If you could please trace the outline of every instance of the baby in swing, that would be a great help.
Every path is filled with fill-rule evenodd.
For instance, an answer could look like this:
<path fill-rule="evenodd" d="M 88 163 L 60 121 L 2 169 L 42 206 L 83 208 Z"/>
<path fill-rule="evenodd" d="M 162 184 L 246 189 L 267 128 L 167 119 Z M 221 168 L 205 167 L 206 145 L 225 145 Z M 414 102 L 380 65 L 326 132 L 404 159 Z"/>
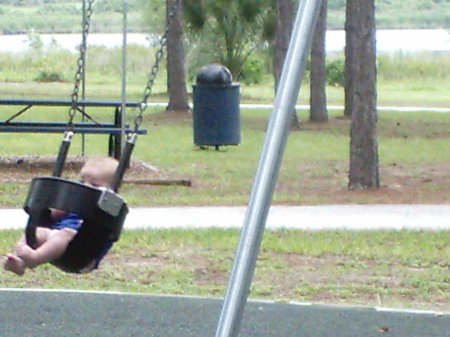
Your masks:
<path fill-rule="evenodd" d="M 14 251 L 6 255 L 4 262 L 4 269 L 12 272 L 20 276 L 24 274 L 27 268 L 31 269 L 42 264 L 54 261 L 63 255 L 68 245 L 78 232 L 84 220 L 74 213 L 70 213 L 57 209 L 51 209 L 51 217 L 52 221 L 51 228 L 43 227 L 36 227 L 37 248 L 35 250 L 27 244 L 24 234 L 17 242 Z M 87 160 L 81 169 L 80 174 L 81 181 L 86 184 L 96 187 L 110 187 L 118 165 L 117 159 L 109 157 L 95 157 Z M 100 262 L 114 243 L 110 239 L 104 245 L 100 254 L 79 272 L 88 272 L 94 269 L 98 268 Z"/>

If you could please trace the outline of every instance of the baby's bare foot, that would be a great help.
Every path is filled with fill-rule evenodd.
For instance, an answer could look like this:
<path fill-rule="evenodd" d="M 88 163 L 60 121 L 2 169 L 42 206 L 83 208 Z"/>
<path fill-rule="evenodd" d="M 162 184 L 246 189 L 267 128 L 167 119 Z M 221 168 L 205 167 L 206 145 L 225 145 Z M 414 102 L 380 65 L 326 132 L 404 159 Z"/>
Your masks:
<path fill-rule="evenodd" d="M 17 253 L 18 257 L 24 261 L 27 267 L 32 268 L 36 267 L 37 264 L 36 259 L 36 251 L 27 245 L 20 245 L 17 249 Z"/>
<path fill-rule="evenodd" d="M 8 254 L 5 259 L 4 262 L 4 269 L 8 271 L 10 271 L 20 276 L 24 274 L 26 268 L 26 264 L 25 263 L 20 257 L 10 254 Z"/>

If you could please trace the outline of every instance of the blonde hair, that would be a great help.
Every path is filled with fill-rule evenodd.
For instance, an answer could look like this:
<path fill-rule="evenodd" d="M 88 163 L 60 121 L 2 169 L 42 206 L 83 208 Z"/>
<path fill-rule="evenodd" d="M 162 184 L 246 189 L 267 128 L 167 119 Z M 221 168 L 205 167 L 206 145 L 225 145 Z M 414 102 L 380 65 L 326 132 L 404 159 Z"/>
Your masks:
<path fill-rule="evenodd" d="M 115 158 L 103 156 L 105 157 L 98 156 L 100 157 L 90 157 L 85 163 L 81 169 L 80 173 L 82 180 L 86 180 L 86 182 L 95 186 L 99 186 L 110 187 L 118 165 L 118 162 Z"/>

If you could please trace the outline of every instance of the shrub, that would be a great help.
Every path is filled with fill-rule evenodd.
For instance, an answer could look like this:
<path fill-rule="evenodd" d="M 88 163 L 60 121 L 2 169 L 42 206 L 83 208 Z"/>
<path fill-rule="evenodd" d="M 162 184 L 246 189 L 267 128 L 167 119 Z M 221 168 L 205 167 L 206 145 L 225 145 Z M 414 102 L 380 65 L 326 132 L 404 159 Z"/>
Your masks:
<path fill-rule="evenodd" d="M 241 71 L 238 76 L 238 80 L 243 82 L 247 84 L 255 84 L 260 83 L 262 79 L 265 72 L 265 65 L 264 61 L 260 58 L 256 56 L 249 56 L 243 66 Z"/>
<path fill-rule="evenodd" d="M 326 65 L 327 83 L 330 85 L 335 86 L 339 86 L 344 87 L 345 85 L 345 62 L 343 58 L 338 58 L 331 61 Z"/>
<path fill-rule="evenodd" d="M 64 82 L 63 75 L 58 72 L 54 71 L 51 71 L 41 70 L 35 79 L 35 81 L 42 82 Z"/>

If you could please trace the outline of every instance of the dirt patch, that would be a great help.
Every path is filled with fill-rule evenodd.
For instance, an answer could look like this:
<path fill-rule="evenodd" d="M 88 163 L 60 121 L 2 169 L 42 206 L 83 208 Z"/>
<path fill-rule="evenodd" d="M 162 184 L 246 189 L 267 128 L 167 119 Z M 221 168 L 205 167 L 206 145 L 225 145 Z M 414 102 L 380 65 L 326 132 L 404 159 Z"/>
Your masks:
<path fill-rule="evenodd" d="M 299 174 L 298 179 L 293 180 L 283 176 L 282 170 L 278 180 L 274 197 L 274 204 L 306 205 L 326 204 L 450 204 L 450 163 L 435 163 L 411 167 L 400 163 L 391 163 L 380 167 L 381 186 L 376 189 L 353 191 L 347 190 L 348 163 L 330 160 L 326 162 L 314 163 L 304 163 L 298 168 Z M 189 177 L 183 177 L 169 168 L 162 168 L 138 159 L 133 159 L 124 179 L 125 183 L 133 184 L 138 189 L 138 185 L 173 185 L 192 186 L 193 191 L 203 189 L 220 188 L 221 181 L 215 181 L 211 186 L 200 180 L 191 181 Z M 17 156 L 0 156 L 0 183 L 19 183 L 28 184 L 33 177 L 51 174 L 55 156 L 15 155 Z M 62 175 L 71 179 L 78 179 L 77 174 L 86 158 L 79 156 L 69 156 Z"/>
<path fill-rule="evenodd" d="M 27 155 L 13 155 L 11 156 L 0 156 L 0 182 L 19 183 L 28 183 L 33 177 L 51 175 L 53 166 L 57 156 Z M 144 184 L 146 183 L 153 184 L 169 184 L 174 183 L 189 184 L 189 181 L 175 176 L 169 171 L 138 159 L 132 159 L 130 166 L 126 173 L 125 181 Z M 85 161 L 87 157 L 79 156 L 69 156 L 66 161 L 63 172 L 65 177 L 73 179 L 77 179 L 78 173 Z"/>
<path fill-rule="evenodd" d="M 319 163 L 313 163 L 299 167 L 299 178 L 295 180 L 285 178 L 281 174 L 277 184 L 274 202 L 280 204 L 304 205 L 327 204 L 442 204 L 450 203 L 450 163 L 434 163 L 414 167 L 393 163 L 380 167 L 381 186 L 375 189 L 355 190 L 350 191 L 347 187 L 348 181 L 348 163 L 331 161 Z"/>

